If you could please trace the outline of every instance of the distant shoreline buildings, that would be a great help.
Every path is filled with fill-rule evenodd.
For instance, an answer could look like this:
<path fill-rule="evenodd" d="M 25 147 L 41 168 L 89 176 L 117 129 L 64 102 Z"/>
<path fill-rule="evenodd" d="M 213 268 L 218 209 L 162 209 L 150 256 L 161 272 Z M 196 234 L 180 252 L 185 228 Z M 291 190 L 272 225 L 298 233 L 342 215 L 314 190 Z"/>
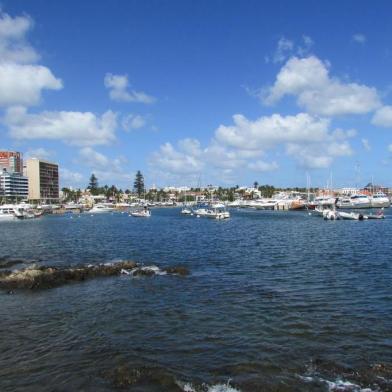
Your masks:
<path fill-rule="evenodd" d="M 58 164 L 35 158 L 30 158 L 23 162 L 22 153 L 15 151 L 0 151 L 0 197 L 14 200 L 12 201 L 27 200 L 40 204 L 47 204 L 58 203 L 60 198 L 59 191 L 59 171 Z"/>

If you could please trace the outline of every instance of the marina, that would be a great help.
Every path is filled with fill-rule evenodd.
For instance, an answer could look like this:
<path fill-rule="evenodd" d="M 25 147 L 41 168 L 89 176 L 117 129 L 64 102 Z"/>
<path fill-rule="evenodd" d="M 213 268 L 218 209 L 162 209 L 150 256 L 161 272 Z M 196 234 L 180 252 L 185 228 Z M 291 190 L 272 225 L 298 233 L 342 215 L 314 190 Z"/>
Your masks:
<path fill-rule="evenodd" d="M 33 389 L 49 391 L 61 384 L 76 390 L 83 389 L 88 374 L 89 387 L 101 391 L 109 391 L 135 373 L 145 375 L 134 385 L 144 385 L 145 390 L 204 390 L 202 385 L 217 387 L 229 384 L 234 391 L 251 392 L 262 386 L 262 390 L 273 391 L 284 383 L 289 388 L 303 391 L 328 390 L 328 385 L 343 383 L 373 390 L 388 390 L 389 333 L 392 325 L 390 292 L 392 217 L 390 208 L 384 210 L 385 220 L 369 220 L 365 225 L 347 220 L 327 223 L 308 215 L 308 211 L 280 211 L 230 208 L 230 220 L 196 219 L 182 216 L 180 208 L 153 208 L 151 219 L 133 219 L 120 211 L 97 214 L 50 214 L 34 220 L 8 221 L 2 223 L 0 271 L 49 266 L 62 270 L 85 265 L 98 266 L 131 259 L 148 268 L 136 276 L 125 273 L 76 281 L 46 289 L 1 291 L 0 317 L 8 338 L 0 340 L 0 384 L 2 391 Z M 161 273 L 164 267 L 184 266 L 190 274 L 182 276 Z M 40 373 L 42 367 L 48 368 L 48 373 Z M 13 246 L 15 237 L 20 245 Z"/>

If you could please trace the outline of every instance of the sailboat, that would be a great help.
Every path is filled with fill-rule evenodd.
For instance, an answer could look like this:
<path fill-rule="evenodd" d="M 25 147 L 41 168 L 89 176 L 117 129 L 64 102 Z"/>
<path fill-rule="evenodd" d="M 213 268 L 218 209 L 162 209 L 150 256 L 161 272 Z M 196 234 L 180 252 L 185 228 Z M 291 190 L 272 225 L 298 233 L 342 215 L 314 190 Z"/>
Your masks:
<path fill-rule="evenodd" d="M 187 206 L 186 192 L 185 190 L 184 201 L 184 206 L 181 211 L 181 214 L 186 215 L 193 215 L 193 210 L 188 207 Z"/>

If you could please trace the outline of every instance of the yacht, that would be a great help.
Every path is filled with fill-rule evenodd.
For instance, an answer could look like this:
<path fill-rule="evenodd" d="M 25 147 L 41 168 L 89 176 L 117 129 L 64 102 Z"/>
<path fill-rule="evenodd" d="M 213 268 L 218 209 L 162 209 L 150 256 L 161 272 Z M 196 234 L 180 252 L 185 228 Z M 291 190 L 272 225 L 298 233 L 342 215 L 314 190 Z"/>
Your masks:
<path fill-rule="evenodd" d="M 321 196 L 318 196 L 312 201 L 308 203 L 308 208 L 310 209 L 314 209 L 318 207 L 331 206 L 335 205 L 336 198 L 331 196 L 325 195 Z"/>
<path fill-rule="evenodd" d="M 113 212 L 114 210 L 114 205 L 110 203 L 97 203 L 87 212 L 92 213 L 100 213 Z"/>
<path fill-rule="evenodd" d="M 361 194 L 356 194 L 349 197 L 345 197 L 338 200 L 337 205 L 338 208 L 349 209 L 371 208 L 371 201 L 369 197 L 365 195 Z"/>
<path fill-rule="evenodd" d="M 388 197 L 382 192 L 378 192 L 370 196 L 370 201 L 371 207 L 376 208 L 389 208 L 391 204 L 391 203 Z"/>

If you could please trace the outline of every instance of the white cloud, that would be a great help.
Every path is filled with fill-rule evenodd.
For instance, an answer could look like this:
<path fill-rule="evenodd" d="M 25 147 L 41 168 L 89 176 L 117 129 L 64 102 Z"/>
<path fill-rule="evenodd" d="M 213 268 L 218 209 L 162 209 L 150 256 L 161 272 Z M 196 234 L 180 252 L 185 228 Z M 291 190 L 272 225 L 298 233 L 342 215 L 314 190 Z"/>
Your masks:
<path fill-rule="evenodd" d="M 279 114 L 274 114 L 268 117 L 262 117 L 254 121 L 248 120 L 245 116 L 238 114 L 233 116 L 234 125 L 230 126 L 220 125 L 216 131 L 215 136 L 217 140 L 225 145 L 245 150 L 260 150 L 272 147 L 282 143 L 295 142 L 314 142 L 323 141 L 327 135 L 330 120 L 317 118 L 305 113 L 300 113 L 295 116 L 282 116 Z"/>
<path fill-rule="evenodd" d="M 371 149 L 371 147 L 368 139 L 362 138 L 361 140 L 362 146 L 363 146 L 365 150 L 370 151 Z"/>
<path fill-rule="evenodd" d="M 371 121 L 373 125 L 379 126 L 382 127 L 392 127 L 392 106 L 384 106 L 382 107 L 376 111 Z"/>
<path fill-rule="evenodd" d="M 104 80 L 104 84 L 107 89 L 109 89 L 109 95 L 111 100 L 122 102 L 135 102 L 147 104 L 155 103 L 156 98 L 145 93 L 141 91 L 132 90 L 128 91 L 129 83 L 127 75 L 115 75 L 110 73 L 106 73 Z"/>
<path fill-rule="evenodd" d="M 147 121 L 146 118 L 140 115 L 136 114 L 130 114 L 128 115 L 123 117 L 122 122 L 122 126 L 125 131 L 129 131 L 139 129 L 145 127 Z"/>
<path fill-rule="evenodd" d="M 54 154 L 53 151 L 49 151 L 43 148 L 38 148 L 34 149 L 29 149 L 26 154 L 26 157 L 29 158 L 35 158 L 47 160 L 51 158 Z"/>
<path fill-rule="evenodd" d="M 159 151 L 152 154 L 150 161 L 150 164 L 161 171 L 177 174 L 191 174 L 200 173 L 204 167 L 204 163 L 201 158 L 200 142 L 195 139 L 185 139 L 179 142 L 178 150 L 170 143 L 166 143 L 160 146 Z"/>
<path fill-rule="evenodd" d="M 234 124 L 230 126 L 220 125 L 215 133 L 216 140 L 223 145 L 240 150 L 255 150 L 256 153 L 284 146 L 287 154 L 294 157 L 301 166 L 311 168 L 328 167 L 336 157 L 352 155 L 352 149 L 346 140 L 356 135 L 354 130 L 344 131 L 340 129 L 330 131 L 330 120 L 312 116 L 306 113 L 300 113 L 295 116 L 282 116 L 278 114 L 274 114 L 268 117 L 262 117 L 253 121 L 249 120 L 242 115 L 233 116 Z"/>
<path fill-rule="evenodd" d="M 357 33 L 352 36 L 353 41 L 357 43 L 362 44 L 366 43 L 367 39 L 365 35 L 360 33 Z"/>
<path fill-rule="evenodd" d="M 0 56 L 1 62 L 24 63 L 33 63 L 39 60 L 39 55 L 27 41 L 25 36 L 33 27 L 33 22 L 31 18 L 27 16 L 18 16 L 13 18 L 0 10 Z"/>
<path fill-rule="evenodd" d="M 264 103 L 270 105 L 277 102 L 287 95 L 296 96 L 298 105 L 313 114 L 328 116 L 333 116 L 349 114 L 362 114 L 367 113 L 376 109 L 380 106 L 380 100 L 376 89 L 371 87 L 354 83 L 344 83 L 337 79 L 329 76 L 329 65 L 323 62 L 315 56 L 310 56 L 305 58 L 292 57 L 280 70 L 273 86 L 269 88 L 267 95 L 264 99 Z"/>
<path fill-rule="evenodd" d="M 63 187 L 64 186 L 71 186 L 80 185 L 82 182 L 84 178 L 82 174 L 81 173 L 72 171 L 66 168 L 64 168 L 60 167 L 60 181 Z"/>
<path fill-rule="evenodd" d="M 33 106 L 39 103 L 41 99 L 42 90 L 60 90 L 63 86 L 61 79 L 56 78 L 48 68 L 44 66 L 33 64 L 39 60 L 39 56 L 32 46 L 26 41 L 26 36 L 33 26 L 33 22 L 31 18 L 27 16 L 18 16 L 13 18 L 0 10 L 0 107 L 5 107 L 15 105 Z"/>
<path fill-rule="evenodd" d="M 79 152 L 80 158 L 80 162 L 87 166 L 95 168 L 96 167 L 102 167 L 104 168 L 109 166 L 109 159 L 104 155 L 94 150 L 90 147 L 83 147 Z"/>
<path fill-rule="evenodd" d="M 58 90 L 62 88 L 62 81 L 56 78 L 48 68 L 38 65 L 22 65 L 10 63 L 0 63 L 0 106 L 22 105 L 27 106 L 35 105 L 39 103 L 41 98 L 41 93 L 43 89 Z"/>
<path fill-rule="evenodd" d="M 388 149 L 388 151 L 392 153 L 392 144 L 389 144 Z"/>
<path fill-rule="evenodd" d="M 263 172 L 273 171 L 278 169 L 280 167 L 279 166 L 276 161 L 270 162 L 266 162 L 261 160 L 257 160 L 259 161 L 249 163 L 248 166 L 248 168 L 254 171 Z"/>
<path fill-rule="evenodd" d="M 44 139 L 51 140 L 60 140 L 68 144 L 84 146 L 99 145 L 107 144 L 115 139 L 115 131 L 117 124 L 116 114 L 109 110 L 100 117 L 90 112 L 45 111 L 37 114 L 31 114 L 27 112 L 26 108 L 20 107 L 12 107 L 7 110 L 3 122 L 8 127 L 10 136 L 15 139 L 24 140 Z"/>
<path fill-rule="evenodd" d="M 273 56 L 273 62 L 275 63 L 279 63 L 285 61 L 290 54 L 292 53 L 294 46 L 294 42 L 284 37 L 283 37 L 279 39 L 276 50 Z"/>

